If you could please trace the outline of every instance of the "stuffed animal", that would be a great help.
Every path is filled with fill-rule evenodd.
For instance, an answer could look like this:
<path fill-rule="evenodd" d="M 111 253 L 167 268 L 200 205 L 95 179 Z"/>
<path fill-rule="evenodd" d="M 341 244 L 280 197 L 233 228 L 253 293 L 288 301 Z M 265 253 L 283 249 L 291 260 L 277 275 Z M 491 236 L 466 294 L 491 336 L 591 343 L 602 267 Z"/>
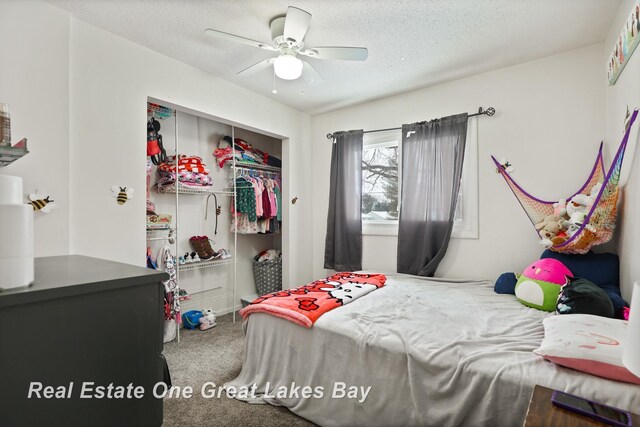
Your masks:
<path fill-rule="evenodd" d="M 553 214 L 558 216 L 563 217 L 567 216 L 567 204 L 566 199 L 560 199 L 558 202 L 553 204 L 553 208 L 554 208 Z"/>
<path fill-rule="evenodd" d="M 594 197 L 583 194 L 578 194 L 573 196 L 567 205 L 567 214 L 570 218 L 576 212 L 580 212 L 585 214 L 585 216 L 589 212 L 594 201 Z"/>
<path fill-rule="evenodd" d="M 544 218 L 543 221 L 535 225 L 535 227 L 538 231 L 541 238 L 543 239 L 542 242 L 545 247 L 549 247 L 562 241 L 562 239 L 559 241 L 553 241 L 556 237 L 562 230 L 562 218 L 558 215 L 552 214 L 554 215 L 549 215 Z"/>
<path fill-rule="evenodd" d="M 593 196 L 588 196 L 584 194 L 578 194 L 573 197 L 567 205 L 567 213 L 569 218 L 561 223 L 562 227 L 566 229 L 566 235 L 573 236 L 582 226 L 593 204 L 595 197 Z M 594 188 L 599 185 L 597 183 Z"/>
<path fill-rule="evenodd" d="M 571 216 L 568 221 L 563 221 L 562 226 L 566 229 L 566 233 L 570 236 L 573 236 L 580 228 L 583 224 L 586 218 L 586 214 L 582 212 L 574 212 Z"/>
<path fill-rule="evenodd" d="M 562 288 L 567 282 L 567 276 L 572 277 L 573 273 L 561 262 L 552 258 L 545 258 L 535 262 L 526 268 L 518 279 L 515 290 L 515 294 L 518 300 L 523 304 L 529 307 L 551 312 L 556 310 L 556 302 Z"/>
<path fill-rule="evenodd" d="M 207 330 L 217 325 L 214 312 L 211 309 L 207 309 L 202 312 L 202 316 L 199 320 L 200 326 L 199 325 L 200 330 Z"/>

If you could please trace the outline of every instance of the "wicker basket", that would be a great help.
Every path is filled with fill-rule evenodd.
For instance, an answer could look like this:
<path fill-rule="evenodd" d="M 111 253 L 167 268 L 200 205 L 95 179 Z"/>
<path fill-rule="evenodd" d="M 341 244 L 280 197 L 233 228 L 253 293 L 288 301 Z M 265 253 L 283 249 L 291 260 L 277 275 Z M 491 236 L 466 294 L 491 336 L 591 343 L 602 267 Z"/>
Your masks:
<path fill-rule="evenodd" d="M 262 295 L 282 290 L 282 259 L 272 260 L 268 260 L 260 262 L 254 259 L 253 262 L 253 267 L 254 279 L 258 295 Z"/>

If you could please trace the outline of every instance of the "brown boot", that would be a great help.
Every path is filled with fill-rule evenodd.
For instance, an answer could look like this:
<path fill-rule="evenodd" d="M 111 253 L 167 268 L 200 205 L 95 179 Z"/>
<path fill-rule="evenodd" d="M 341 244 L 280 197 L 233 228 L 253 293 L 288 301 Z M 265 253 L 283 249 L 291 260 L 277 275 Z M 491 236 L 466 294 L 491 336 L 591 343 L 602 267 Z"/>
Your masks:
<path fill-rule="evenodd" d="M 221 252 L 217 252 L 211 247 L 210 242 L 208 236 L 203 236 L 201 241 L 205 249 L 210 256 L 214 259 L 221 258 L 219 257 L 223 254 Z"/>
<path fill-rule="evenodd" d="M 207 250 L 211 248 L 207 236 L 194 236 L 190 238 L 190 243 L 193 248 L 196 252 L 201 260 L 207 260 L 212 258 L 214 256 Z"/>

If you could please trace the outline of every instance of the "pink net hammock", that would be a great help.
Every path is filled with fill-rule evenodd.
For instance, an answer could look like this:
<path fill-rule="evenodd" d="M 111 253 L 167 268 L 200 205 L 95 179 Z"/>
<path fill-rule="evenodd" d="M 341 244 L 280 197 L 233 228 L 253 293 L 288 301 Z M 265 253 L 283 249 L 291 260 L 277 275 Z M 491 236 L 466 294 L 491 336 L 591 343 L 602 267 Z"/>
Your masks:
<path fill-rule="evenodd" d="M 565 253 L 583 254 L 589 251 L 592 246 L 602 244 L 610 240 L 613 234 L 617 213 L 617 203 L 619 195 L 619 189 L 618 185 L 625 151 L 632 126 L 638 116 L 638 110 L 634 110 L 622 140 L 608 172 L 605 171 L 601 143 L 596 160 L 590 175 L 581 189 L 566 199 L 567 201 L 577 194 L 589 194 L 594 186 L 598 183 L 603 183 L 602 187 L 596 197 L 583 223 L 573 235 L 568 237 L 564 242 L 556 244 L 549 248 L 554 251 Z M 492 156 L 494 162 L 534 226 L 542 221 L 554 212 L 553 204 L 558 201 L 545 201 L 534 197 L 517 184 L 501 164 Z"/>

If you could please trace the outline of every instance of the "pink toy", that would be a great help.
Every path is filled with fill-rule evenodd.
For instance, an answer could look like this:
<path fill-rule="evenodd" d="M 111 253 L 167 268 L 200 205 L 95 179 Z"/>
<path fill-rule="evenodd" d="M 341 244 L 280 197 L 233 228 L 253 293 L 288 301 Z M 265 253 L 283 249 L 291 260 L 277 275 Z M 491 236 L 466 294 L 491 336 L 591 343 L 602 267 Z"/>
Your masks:
<path fill-rule="evenodd" d="M 560 285 L 562 286 L 567 283 L 566 276 L 573 276 L 573 274 L 564 264 L 557 260 L 552 258 L 545 258 L 537 261 L 530 265 L 523 271 L 522 275 L 529 278 L 543 281 Z"/>
<path fill-rule="evenodd" d="M 623 310 L 623 314 L 624 320 L 629 320 L 630 310 L 630 308 L 628 307 L 624 307 Z"/>

